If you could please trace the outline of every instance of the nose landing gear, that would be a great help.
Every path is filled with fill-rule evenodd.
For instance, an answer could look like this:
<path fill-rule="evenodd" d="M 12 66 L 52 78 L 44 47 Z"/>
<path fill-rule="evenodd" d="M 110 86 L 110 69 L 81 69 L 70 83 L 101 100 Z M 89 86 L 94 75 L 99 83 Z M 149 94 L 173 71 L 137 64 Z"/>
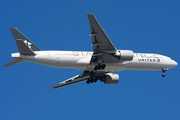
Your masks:
<path fill-rule="evenodd" d="M 168 70 L 166 69 L 162 69 L 163 75 L 162 73 L 162 77 L 165 77 L 166 74 L 164 73 Z"/>

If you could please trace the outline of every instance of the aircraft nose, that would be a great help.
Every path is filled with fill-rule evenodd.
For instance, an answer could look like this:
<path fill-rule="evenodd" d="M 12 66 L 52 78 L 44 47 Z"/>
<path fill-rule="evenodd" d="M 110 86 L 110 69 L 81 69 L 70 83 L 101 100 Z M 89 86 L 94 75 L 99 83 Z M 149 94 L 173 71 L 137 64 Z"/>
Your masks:
<path fill-rule="evenodd" d="M 176 67 L 178 64 L 176 61 L 172 60 L 171 65 L 174 67 Z"/>

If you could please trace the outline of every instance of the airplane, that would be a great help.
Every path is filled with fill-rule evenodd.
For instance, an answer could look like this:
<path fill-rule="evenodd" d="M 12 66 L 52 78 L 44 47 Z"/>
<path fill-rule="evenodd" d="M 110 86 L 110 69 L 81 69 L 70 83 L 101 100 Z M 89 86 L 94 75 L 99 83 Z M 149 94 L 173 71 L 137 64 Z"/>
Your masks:
<path fill-rule="evenodd" d="M 16 59 L 3 66 L 7 67 L 10 66 L 27 61 L 44 65 L 49 66 L 60 68 L 73 68 L 78 69 L 84 71 L 82 73 L 64 81 L 57 84 L 49 87 L 54 89 L 84 81 L 88 84 L 90 83 L 97 82 L 98 79 L 106 84 L 118 84 L 119 80 L 119 75 L 111 72 L 115 72 L 123 70 L 162 70 L 162 77 L 165 77 L 165 72 L 169 69 L 177 66 L 177 62 L 176 62 L 169 57 L 163 55 L 151 53 L 135 53 L 131 50 L 118 50 L 113 44 L 99 23 L 94 15 L 87 13 L 90 25 L 90 34 L 92 41 L 93 52 L 83 51 L 43 51 L 39 48 L 31 41 L 16 28 L 9 28 L 16 42 L 18 49 L 19 53 L 13 53 L 10 55 Z"/>

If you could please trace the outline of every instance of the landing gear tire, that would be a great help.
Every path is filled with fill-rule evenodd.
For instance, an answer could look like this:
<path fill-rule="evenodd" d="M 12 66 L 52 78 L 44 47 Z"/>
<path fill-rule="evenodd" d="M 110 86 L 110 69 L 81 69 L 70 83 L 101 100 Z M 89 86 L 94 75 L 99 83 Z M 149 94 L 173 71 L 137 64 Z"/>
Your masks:
<path fill-rule="evenodd" d="M 91 79 L 90 82 L 93 83 L 93 79 Z"/>
<path fill-rule="evenodd" d="M 87 79 L 86 83 L 89 84 L 89 81 Z"/>
<path fill-rule="evenodd" d="M 94 68 L 95 72 L 98 68 L 98 66 L 95 66 Z"/>
<path fill-rule="evenodd" d="M 96 77 L 94 80 L 95 84 L 96 83 L 98 79 Z"/>
<path fill-rule="evenodd" d="M 101 65 L 99 65 L 98 68 L 98 70 L 101 70 Z"/>
<path fill-rule="evenodd" d="M 106 65 L 104 63 L 102 66 L 102 69 L 105 69 Z"/>
<path fill-rule="evenodd" d="M 94 77 L 96 78 L 91 78 L 86 81 L 87 84 L 95 82 L 95 84 L 98 80 L 98 78 Z"/>
<path fill-rule="evenodd" d="M 162 69 L 163 75 L 162 73 L 162 77 L 165 77 L 166 74 L 164 73 L 168 70 L 166 69 Z"/>
<path fill-rule="evenodd" d="M 162 74 L 162 77 L 165 77 L 165 74 Z"/>

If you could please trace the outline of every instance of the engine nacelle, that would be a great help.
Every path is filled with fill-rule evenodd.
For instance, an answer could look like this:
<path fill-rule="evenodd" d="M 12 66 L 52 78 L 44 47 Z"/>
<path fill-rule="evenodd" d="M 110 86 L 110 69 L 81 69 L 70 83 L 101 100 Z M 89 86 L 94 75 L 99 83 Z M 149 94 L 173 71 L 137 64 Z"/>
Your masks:
<path fill-rule="evenodd" d="M 113 55 L 119 59 L 117 60 L 128 61 L 132 61 L 134 56 L 134 55 L 133 51 L 129 50 L 119 50 Z"/>
<path fill-rule="evenodd" d="M 103 76 L 105 77 L 102 77 L 102 80 L 100 81 L 102 81 L 106 84 L 118 84 L 119 80 L 119 76 L 120 75 L 111 73 L 107 73 Z"/>

